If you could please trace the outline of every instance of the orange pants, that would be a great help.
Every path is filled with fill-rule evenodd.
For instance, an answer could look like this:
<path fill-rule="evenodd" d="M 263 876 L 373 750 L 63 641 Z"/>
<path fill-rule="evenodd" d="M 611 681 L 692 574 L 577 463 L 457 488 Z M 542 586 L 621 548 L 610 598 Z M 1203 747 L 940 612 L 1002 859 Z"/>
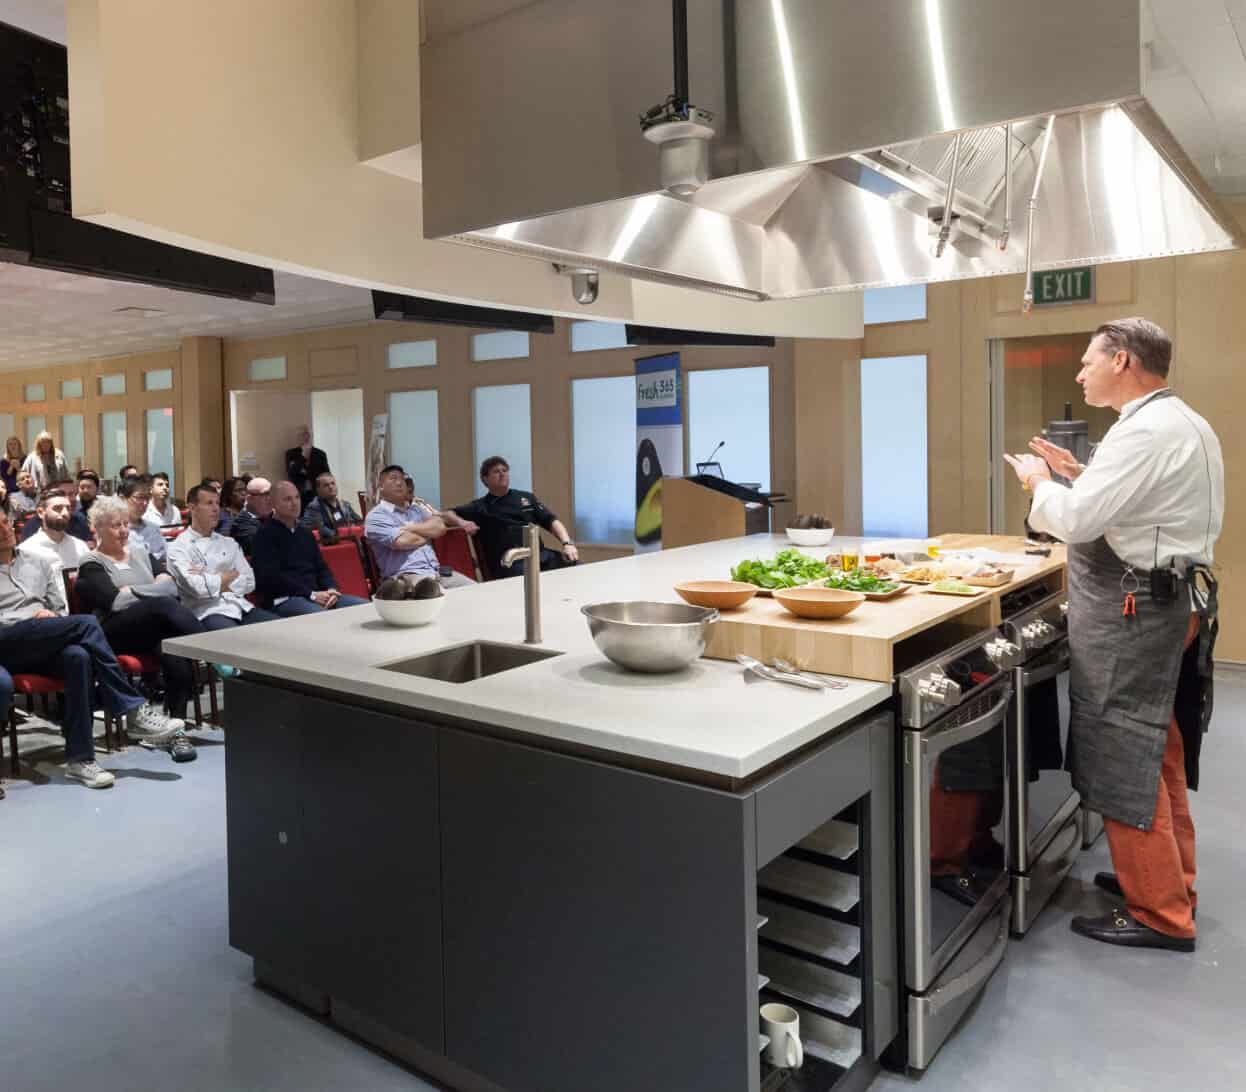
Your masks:
<path fill-rule="evenodd" d="M 1195 831 L 1189 807 L 1185 774 L 1183 742 L 1175 716 L 1169 727 L 1153 821 L 1150 831 L 1143 831 L 1104 817 L 1104 825 L 1114 866 L 1130 914 L 1142 924 L 1172 937 L 1191 938 L 1197 934 L 1191 911 L 1197 906 L 1195 844 Z M 1193 613 L 1186 641 L 1187 648 L 1198 633 L 1199 616 Z"/>

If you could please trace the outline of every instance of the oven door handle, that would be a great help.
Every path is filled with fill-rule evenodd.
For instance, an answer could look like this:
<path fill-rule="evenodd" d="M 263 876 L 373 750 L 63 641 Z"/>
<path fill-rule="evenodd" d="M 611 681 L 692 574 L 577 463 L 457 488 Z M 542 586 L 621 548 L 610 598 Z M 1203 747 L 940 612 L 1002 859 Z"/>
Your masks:
<path fill-rule="evenodd" d="M 922 744 L 927 757 L 931 757 L 943 751 L 967 741 L 992 729 L 1004 720 L 1012 695 L 1012 685 L 1006 685 L 1001 690 L 1001 696 L 986 713 L 965 723 L 923 736 Z"/>
<path fill-rule="evenodd" d="M 1032 670 L 1023 670 L 1021 674 L 1021 685 L 1024 690 L 1049 680 L 1057 676 L 1068 669 L 1070 665 L 1070 656 L 1067 649 L 1060 658 L 1052 663 Z"/>
<path fill-rule="evenodd" d="M 1009 931 L 1011 920 L 1011 898 L 1005 897 L 1001 902 L 997 933 L 989 948 L 979 960 L 958 976 L 930 991 L 927 996 L 929 1008 L 932 1015 L 948 1004 L 977 988 L 991 976 L 1002 960 L 1009 940 Z"/>

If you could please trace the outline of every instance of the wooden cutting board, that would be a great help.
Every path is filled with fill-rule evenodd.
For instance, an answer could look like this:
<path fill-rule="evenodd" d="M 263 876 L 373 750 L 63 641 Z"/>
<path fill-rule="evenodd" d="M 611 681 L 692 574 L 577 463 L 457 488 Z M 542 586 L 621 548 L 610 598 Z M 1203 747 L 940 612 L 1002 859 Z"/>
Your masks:
<path fill-rule="evenodd" d="M 912 587 L 908 593 L 888 601 L 866 601 L 850 614 L 838 619 L 814 620 L 795 617 L 772 598 L 755 597 L 739 609 L 721 612 L 719 622 L 711 627 L 705 657 L 732 661 L 741 652 L 768 663 L 779 656 L 805 670 L 884 682 L 894 679 L 894 650 L 898 642 L 952 618 L 985 628 L 1000 623 L 1000 595 L 1037 580 L 1058 581 L 1065 562 L 1062 549 L 1047 559 L 1036 558 L 1033 566 L 1018 570 L 1012 584 L 982 590 L 980 595 L 965 597 L 928 594 L 922 587 Z M 972 544 L 1003 548 L 1006 540 L 974 535 Z"/>

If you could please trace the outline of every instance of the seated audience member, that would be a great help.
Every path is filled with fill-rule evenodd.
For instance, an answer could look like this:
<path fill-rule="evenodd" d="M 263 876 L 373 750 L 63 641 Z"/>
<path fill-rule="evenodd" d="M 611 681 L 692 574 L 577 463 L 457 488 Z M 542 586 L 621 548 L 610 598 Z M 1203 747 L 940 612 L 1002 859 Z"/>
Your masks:
<path fill-rule="evenodd" d="M 17 475 L 17 490 L 10 494 L 10 510 L 15 516 L 30 512 L 34 512 L 38 505 L 39 495 L 35 485 L 33 476 L 28 471 L 20 471 Z"/>
<path fill-rule="evenodd" d="M 362 525 L 364 521 L 347 500 L 339 498 L 336 480 L 332 473 L 324 472 L 315 480 L 316 496 L 306 506 L 301 520 L 310 530 L 318 532 L 322 543 L 331 544 L 337 541 L 340 529 Z"/>
<path fill-rule="evenodd" d="M 167 546 L 167 565 L 179 588 L 184 605 L 209 630 L 224 629 L 239 625 L 275 620 L 278 616 L 251 604 L 245 597 L 255 589 L 254 574 L 238 543 L 213 531 L 219 519 L 219 495 L 208 486 L 198 485 L 189 490 L 188 499 L 191 519 L 190 526 Z"/>
<path fill-rule="evenodd" d="M 93 469 L 82 469 L 76 474 L 77 490 L 77 510 L 89 521 L 89 512 L 98 494 L 100 482 L 98 474 Z"/>
<path fill-rule="evenodd" d="M 446 522 L 433 508 L 417 500 L 412 503 L 408 496 L 402 466 L 392 465 L 382 469 L 378 485 L 379 501 L 368 513 L 365 523 L 365 533 L 374 550 L 382 579 L 397 577 L 413 584 L 426 576 L 438 577 L 444 588 L 460 587 L 474 583 L 470 578 L 451 570 L 443 571 L 430 542 L 445 533 Z"/>
<path fill-rule="evenodd" d="M 121 670 L 97 620 L 89 615 L 67 615 L 61 573 L 50 560 L 17 545 L 9 518 L 0 513 L 0 661 L 9 673 L 31 672 L 61 677 L 65 687 L 62 729 L 65 739 L 66 777 L 97 789 L 113 785 L 115 777 L 95 763 L 93 705 L 97 697 L 111 715 L 127 718 L 127 731 L 135 738 L 159 744 L 167 738 L 143 728 L 153 719 L 150 711 L 139 722 L 139 711 L 148 705 Z"/>
<path fill-rule="evenodd" d="M 23 539 L 22 548 L 54 562 L 58 570 L 74 570 L 78 568 L 81 560 L 89 551 L 87 543 L 68 532 L 72 514 L 71 502 L 58 487 L 45 490 L 37 509 L 38 520 L 30 525 L 38 528 L 29 536 Z"/>
<path fill-rule="evenodd" d="M 310 530 L 299 522 L 301 496 L 292 482 L 279 482 L 273 488 L 273 514 L 261 527 L 254 539 L 252 559 L 258 591 L 264 602 L 272 602 L 272 608 L 278 615 L 291 616 L 314 613 L 340 606 L 366 605 L 367 599 L 341 594 Z"/>
<path fill-rule="evenodd" d="M 73 481 L 64 481 L 44 491 L 44 497 L 51 491 L 57 491 L 68 500 L 70 511 L 69 523 L 66 529 L 68 534 L 88 543 L 92 537 L 87 517 L 77 507 L 77 488 Z M 39 531 L 41 525 L 39 519 L 28 519 L 21 530 L 20 541 L 27 541 Z"/>
<path fill-rule="evenodd" d="M 126 464 L 120 468 L 118 475 L 118 479 L 122 482 L 130 478 L 135 478 L 139 476 L 140 472 L 138 468 L 132 464 Z"/>
<path fill-rule="evenodd" d="M 233 519 L 229 533 L 239 544 L 246 557 L 250 558 L 253 541 L 263 522 L 272 516 L 271 484 L 267 478 L 256 477 L 246 484 L 246 504 L 242 511 Z"/>
<path fill-rule="evenodd" d="M 192 662 L 181 656 L 160 654 L 162 639 L 204 632 L 204 625 L 178 601 L 176 584 L 159 561 L 153 561 L 142 542 L 130 537 L 132 507 L 120 498 L 102 497 L 92 506 L 91 524 L 99 544 L 83 558 L 75 586 L 82 607 L 96 617 L 112 649 L 119 653 L 160 655 L 165 691 L 163 711 L 151 704 L 136 713 L 136 721 L 151 734 L 139 743 L 167 749 L 176 762 L 192 761 L 197 755 L 194 747 L 183 733 L 187 704 L 193 692 L 194 680 Z"/>
<path fill-rule="evenodd" d="M 0 508 L 6 515 L 11 513 L 9 490 L 5 482 L 0 477 Z M 0 724 L 4 723 L 0 720 Z"/>
<path fill-rule="evenodd" d="M 0 666 L 0 726 L 8 724 L 14 692 L 14 685 L 10 673 Z M 0 781 L 0 801 L 5 798 L 4 782 Z M 4 483 L 0 479 L 0 484 Z"/>
<path fill-rule="evenodd" d="M 231 535 L 232 526 L 237 517 L 243 510 L 246 499 L 246 480 L 241 477 L 230 477 L 225 480 L 220 492 L 221 500 L 221 518 L 216 530 L 222 535 Z"/>
<path fill-rule="evenodd" d="M 561 555 L 542 546 L 540 564 L 542 569 L 558 568 L 578 562 L 578 550 L 564 524 L 530 492 L 511 489 L 508 463 L 502 456 L 493 456 L 483 461 L 480 468 L 480 478 L 487 491 L 482 497 L 453 509 L 460 520 L 479 527 L 479 536 L 489 574 L 495 578 L 522 574 L 528 561 L 520 561 L 508 569 L 501 566 L 502 555 L 509 549 L 523 546 L 523 528 L 534 522 L 555 536 L 562 545 Z"/>
<path fill-rule="evenodd" d="M 167 543 L 157 527 L 144 518 L 152 497 L 150 479 L 143 475 L 123 480 L 118 487 L 118 497 L 126 502 L 128 509 L 130 536 L 143 543 L 152 559 L 163 562 L 166 556 Z"/>
<path fill-rule="evenodd" d="M 165 527 L 180 527 L 183 521 L 181 512 L 170 496 L 170 479 L 166 472 L 157 472 L 151 478 L 151 499 L 143 517 L 158 528 Z"/>

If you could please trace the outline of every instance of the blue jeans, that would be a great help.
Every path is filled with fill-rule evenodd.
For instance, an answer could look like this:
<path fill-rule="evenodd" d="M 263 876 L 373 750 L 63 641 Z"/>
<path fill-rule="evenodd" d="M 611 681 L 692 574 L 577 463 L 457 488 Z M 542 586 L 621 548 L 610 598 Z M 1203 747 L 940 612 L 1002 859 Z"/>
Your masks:
<path fill-rule="evenodd" d="M 323 612 L 326 608 L 305 597 L 290 597 L 272 608 L 279 615 L 283 617 L 292 617 Z M 349 607 L 367 604 L 368 600 L 358 597 L 342 594 L 334 607 Z"/>
<path fill-rule="evenodd" d="M 62 727 L 66 743 L 66 761 L 91 761 L 94 757 L 93 730 L 93 709 L 97 701 L 113 716 L 120 717 L 144 704 L 144 700 L 121 670 L 97 620 L 91 615 L 72 615 L 67 617 L 23 620 L 0 628 L 0 662 L 9 673 L 27 672 L 60 677 L 65 684 L 65 710 Z"/>
<path fill-rule="evenodd" d="M 219 614 L 210 615 L 201 620 L 205 629 L 209 631 L 217 631 L 232 628 L 239 625 L 253 624 L 277 620 L 279 616 L 261 608 L 254 608 L 243 615 L 241 621 Z"/>

